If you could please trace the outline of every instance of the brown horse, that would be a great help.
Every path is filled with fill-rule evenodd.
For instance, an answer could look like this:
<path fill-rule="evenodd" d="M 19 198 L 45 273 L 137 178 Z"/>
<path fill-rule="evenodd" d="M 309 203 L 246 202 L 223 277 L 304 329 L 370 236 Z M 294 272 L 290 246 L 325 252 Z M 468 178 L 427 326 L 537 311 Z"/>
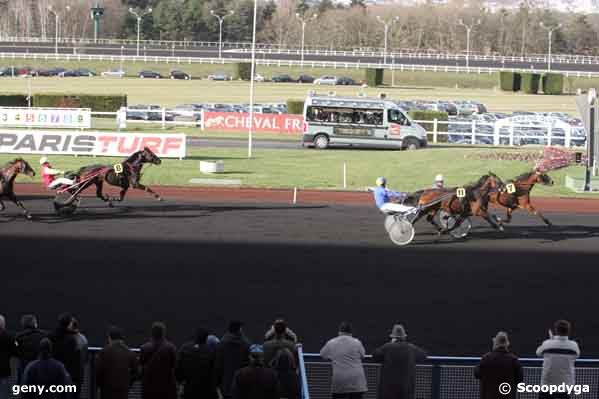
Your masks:
<path fill-rule="evenodd" d="M 23 203 L 18 200 L 14 192 L 14 182 L 17 176 L 22 173 L 30 177 L 35 176 L 35 172 L 25 160 L 21 158 L 17 158 L 11 162 L 10 162 L 0 169 L 0 211 L 4 210 L 5 206 L 1 199 L 6 198 L 16 204 L 20 208 L 22 209 L 24 215 L 27 219 L 31 219 L 32 217 L 28 210 L 24 207 Z"/>
<path fill-rule="evenodd" d="M 458 194 L 459 188 L 435 189 L 429 189 L 421 191 L 417 195 L 417 206 L 421 206 L 424 211 L 417 219 L 426 214 L 428 215 L 427 220 L 437 227 L 439 233 L 446 232 L 458 227 L 468 216 L 479 216 L 483 218 L 495 229 L 503 230 L 500 222 L 495 215 L 489 215 L 488 210 L 489 194 L 496 189 L 501 184 L 501 180 L 490 171 L 488 174 L 481 176 L 477 182 L 462 187 L 464 196 L 459 199 Z M 435 222 L 435 216 L 441 209 L 456 218 L 456 222 L 452 228 L 446 230 Z"/>
<path fill-rule="evenodd" d="M 519 208 L 525 209 L 529 212 L 541 218 L 546 225 L 550 228 L 553 224 L 531 205 L 530 194 L 535 184 L 552 185 L 555 183 L 550 176 L 545 173 L 538 170 L 534 170 L 520 175 L 504 183 L 498 191 L 492 192 L 489 196 L 490 203 L 496 204 L 502 207 L 506 208 L 506 218 L 502 223 L 510 223 L 513 211 Z"/>

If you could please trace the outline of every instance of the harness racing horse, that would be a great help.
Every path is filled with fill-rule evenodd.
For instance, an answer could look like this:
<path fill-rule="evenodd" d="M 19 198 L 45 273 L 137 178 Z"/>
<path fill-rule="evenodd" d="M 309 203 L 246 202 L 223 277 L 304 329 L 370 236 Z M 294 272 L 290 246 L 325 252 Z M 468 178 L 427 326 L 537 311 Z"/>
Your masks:
<path fill-rule="evenodd" d="M 93 165 L 82 168 L 76 173 L 79 181 L 85 181 L 85 188 L 95 183 L 97 197 L 108 203 L 112 207 L 112 201 L 122 202 L 129 188 L 130 187 L 144 191 L 153 195 L 157 200 L 162 201 L 161 196 L 148 187 L 140 183 L 142 166 L 147 163 L 157 165 L 161 165 L 161 159 L 148 148 L 146 147 L 142 150 L 134 153 L 122 163 L 113 166 L 97 165 Z M 120 196 L 115 198 L 103 195 L 103 186 L 104 182 L 121 188 Z"/>
<path fill-rule="evenodd" d="M 438 229 L 439 234 L 450 231 L 460 226 L 464 220 L 471 216 L 479 216 L 483 218 L 494 228 L 500 230 L 504 230 L 500 222 L 496 216 L 488 213 L 489 194 L 495 190 L 501 184 L 501 180 L 490 171 L 488 174 L 481 176 L 477 182 L 462 187 L 464 196 L 460 199 L 457 194 L 458 188 L 436 189 L 430 189 L 424 190 L 415 194 L 416 204 L 425 210 L 414 222 L 424 215 L 428 215 L 427 219 Z M 446 229 L 438 225 L 435 219 L 436 214 L 442 210 L 456 218 L 455 224 L 450 228 Z"/>
<path fill-rule="evenodd" d="M 25 160 L 21 158 L 17 158 L 11 162 L 10 162 L 0 169 L 0 211 L 4 210 L 5 206 L 1 199 L 6 198 L 14 203 L 23 210 L 23 214 L 27 219 L 31 219 L 32 217 L 28 210 L 24 207 L 23 203 L 18 200 L 14 192 L 14 182 L 17 176 L 22 173 L 30 177 L 35 177 L 35 172 Z"/>
<path fill-rule="evenodd" d="M 530 194 L 535 184 L 539 183 L 545 185 L 551 186 L 555 183 L 550 176 L 545 173 L 538 170 L 534 170 L 520 175 L 510 180 L 505 184 L 501 185 L 500 190 L 490 193 L 489 198 L 490 202 L 506 208 L 506 219 L 502 222 L 510 223 L 513 211 L 519 208 L 525 209 L 529 212 L 541 218 L 548 227 L 552 227 L 552 223 L 533 207 L 530 200 Z"/>

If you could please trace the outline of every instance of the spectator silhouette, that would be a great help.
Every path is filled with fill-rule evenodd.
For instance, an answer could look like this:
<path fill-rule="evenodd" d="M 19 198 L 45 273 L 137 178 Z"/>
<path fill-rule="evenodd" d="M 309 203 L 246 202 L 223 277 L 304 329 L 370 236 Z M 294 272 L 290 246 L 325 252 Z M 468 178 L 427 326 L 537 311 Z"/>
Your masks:
<path fill-rule="evenodd" d="M 53 344 L 48 338 L 44 338 L 40 341 L 39 348 L 39 360 L 31 361 L 25 369 L 23 377 L 23 384 L 27 385 L 44 386 L 44 393 L 34 392 L 24 393 L 21 395 L 22 399 L 31 399 L 35 398 L 50 399 L 64 399 L 73 397 L 73 393 L 64 392 L 60 393 L 49 392 L 48 388 L 53 385 L 59 385 L 63 386 L 72 384 L 71 378 L 63 363 L 53 358 L 52 353 Z"/>
<path fill-rule="evenodd" d="M 391 341 L 376 349 L 373 355 L 373 360 L 382 364 L 378 395 L 378 399 L 414 399 L 416 390 L 416 364 L 425 360 L 427 355 L 422 349 L 408 342 L 407 341 L 407 335 L 403 326 L 399 324 L 393 326 L 392 331 L 390 335 Z"/>
<path fill-rule="evenodd" d="M 517 384 L 523 381 L 523 370 L 521 365 L 517 356 L 510 351 L 510 343 L 507 333 L 500 331 L 493 339 L 493 350 L 483 356 L 480 363 L 474 370 L 475 377 L 480 380 L 480 399 L 516 399 L 516 388 Z M 502 383 L 508 383 L 512 388 L 510 394 L 504 394 L 500 393 L 499 388 Z"/>
<path fill-rule="evenodd" d="M 250 351 L 250 360 L 249 365 L 240 369 L 235 375 L 232 387 L 232 393 L 233 399 L 279 399 L 280 397 L 278 390 L 278 382 L 276 372 L 264 365 L 263 350 L 260 345 L 252 345 Z"/>
<path fill-rule="evenodd" d="M 177 380 L 184 385 L 183 396 L 184 399 L 213 399 L 218 398 L 216 383 L 216 373 L 215 366 L 216 356 L 215 349 L 207 343 L 209 334 L 207 330 L 200 328 L 196 333 L 194 341 L 186 343 L 180 348 L 177 359 L 176 374 Z"/>
<path fill-rule="evenodd" d="M 174 345 L 166 339 L 166 327 L 162 322 L 157 322 L 152 325 L 151 332 L 151 340 L 141 347 L 140 358 L 140 362 L 142 373 L 142 399 L 177 399 L 177 389 L 175 377 L 176 355 L 176 349 Z"/>
<path fill-rule="evenodd" d="M 69 313 L 64 313 L 59 316 L 57 328 L 48 336 L 52 342 L 54 358 L 62 363 L 71 377 L 73 384 L 77 386 L 77 392 L 71 396 L 75 398 L 79 397 L 83 380 L 83 375 L 84 365 L 82 361 L 84 357 L 81 352 L 81 347 L 77 334 L 73 329 L 74 317 Z"/>
<path fill-rule="evenodd" d="M 24 315 L 21 319 L 21 324 L 22 330 L 16 334 L 16 338 L 20 362 L 19 369 L 19 379 L 22 379 L 22 374 L 26 366 L 31 362 L 37 360 L 39 356 L 40 344 L 41 339 L 47 336 L 47 332 L 38 328 L 38 322 L 36 316 L 31 314 L 29 315 Z"/>
<path fill-rule="evenodd" d="M 18 356 L 17 345 L 14 336 L 6 330 L 6 322 L 4 316 L 0 315 L 0 399 L 8 399 L 11 395 L 9 384 L 10 383 L 11 373 L 10 358 Z"/>
<path fill-rule="evenodd" d="M 352 336 L 352 328 L 350 324 L 346 322 L 342 322 L 339 328 L 338 336 L 328 341 L 320 352 L 321 357 L 332 362 L 332 385 L 331 390 L 333 399 L 360 399 L 367 390 L 366 380 L 362 360 L 365 355 L 365 350 L 361 342 Z"/>
<path fill-rule="evenodd" d="M 117 327 L 110 327 L 108 335 L 108 343 L 97 355 L 95 361 L 96 383 L 100 391 L 102 399 L 127 399 L 130 387 L 138 376 L 139 366 L 137 356 L 125 343 L 123 333 L 121 329 Z"/>
<path fill-rule="evenodd" d="M 279 384 L 279 393 L 281 397 L 289 399 L 299 398 L 300 392 L 297 371 L 297 355 L 295 343 L 287 339 L 289 338 L 287 325 L 283 319 L 277 319 L 274 324 L 274 335 L 271 340 L 264 343 L 264 364 L 274 369 L 277 373 Z"/>
<path fill-rule="evenodd" d="M 575 385 L 575 361 L 580 355 L 580 350 L 577 342 L 569 339 L 571 331 L 571 324 L 565 320 L 557 320 L 554 325 L 553 331 L 549 330 L 549 339 L 545 340 L 538 348 L 536 352 L 537 356 L 543 357 L 543 365 L 541 385 L 559 385 L 563 383 L 567 385 Z M 539 399 L 552 398 L 569 398 L 568 393 L 555 393 L 552 395 L 548 393 L 540 393 Z"/>
<path fill-rule="evenodd" d="M 222 394 L 226 399 L 232 396 L 231 388 L 236 371 L 248 365 L 249 359 L 249 352 L 250 342 L 245 336 L 242 329 L 243 323 L 240 321 L 232 321 L 229 325 L 227 333 L 223 337 L 217 348 L 216 360 L 217 374 L 217 381 Z"/>

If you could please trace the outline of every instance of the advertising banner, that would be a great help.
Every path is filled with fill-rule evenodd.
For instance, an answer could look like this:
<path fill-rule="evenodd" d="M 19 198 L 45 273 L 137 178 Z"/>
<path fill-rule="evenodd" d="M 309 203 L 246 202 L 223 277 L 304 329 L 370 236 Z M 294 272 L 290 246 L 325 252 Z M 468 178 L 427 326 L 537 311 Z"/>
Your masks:
<path fill-rule="evenodd" d="M 27 127 L 50 128 L 62 128 L 85 129 L 91 128 L 91 109 L 75 108 L 52 108 L 0 107 L 0 127 Z"/>
<path fill-rule="evenodd" d="M 286 133 L 291 134 L 301 134 L 303 127 L 303 115 L 281 114 L 269 114 L 253 113 L 254 125 L 254 132 Z M 203 130 L 227 131 L 232 132 L 243 132 L 248 130 L 250 122 L 249 113 L 217 112 L 204 112 Z"/>
<path fill-rule="evenodd" d="M 31 154 L 43 154 L 47 155 L 58 154 L 108 156 L 116 156 L 123 157 L 128 156 L 135 152 L 147 147 L 160 157 L 183 159 L 186 154 L 186 134 L 118 133 L 90 132 L 58 131 L 10 130 L 0 130 L 0 153 Z"/>

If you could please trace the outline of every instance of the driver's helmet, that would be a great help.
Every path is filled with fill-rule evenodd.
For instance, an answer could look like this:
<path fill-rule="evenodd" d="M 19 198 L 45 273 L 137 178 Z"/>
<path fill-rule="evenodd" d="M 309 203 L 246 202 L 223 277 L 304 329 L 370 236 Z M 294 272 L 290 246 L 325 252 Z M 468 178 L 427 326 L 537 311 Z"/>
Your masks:
<path fill-rule="evenodd" d="M 48 162 L 48 158 L 45 156 L 44 156 L 40 158 L 39 163 L 41 165 L 43 165 Z"/>
<path fill-rule="evenodd" d="M 387 181 L 385 177 L 378 177 L 376 181 L 376 185 L 379 186 L 385 186 Z"/>
<path fill-rule="evenodd" d="M 443 182 L 444 180 L 444 178 L 442 174 L 437 174 L 435 178 L 435 182 Z"/>

